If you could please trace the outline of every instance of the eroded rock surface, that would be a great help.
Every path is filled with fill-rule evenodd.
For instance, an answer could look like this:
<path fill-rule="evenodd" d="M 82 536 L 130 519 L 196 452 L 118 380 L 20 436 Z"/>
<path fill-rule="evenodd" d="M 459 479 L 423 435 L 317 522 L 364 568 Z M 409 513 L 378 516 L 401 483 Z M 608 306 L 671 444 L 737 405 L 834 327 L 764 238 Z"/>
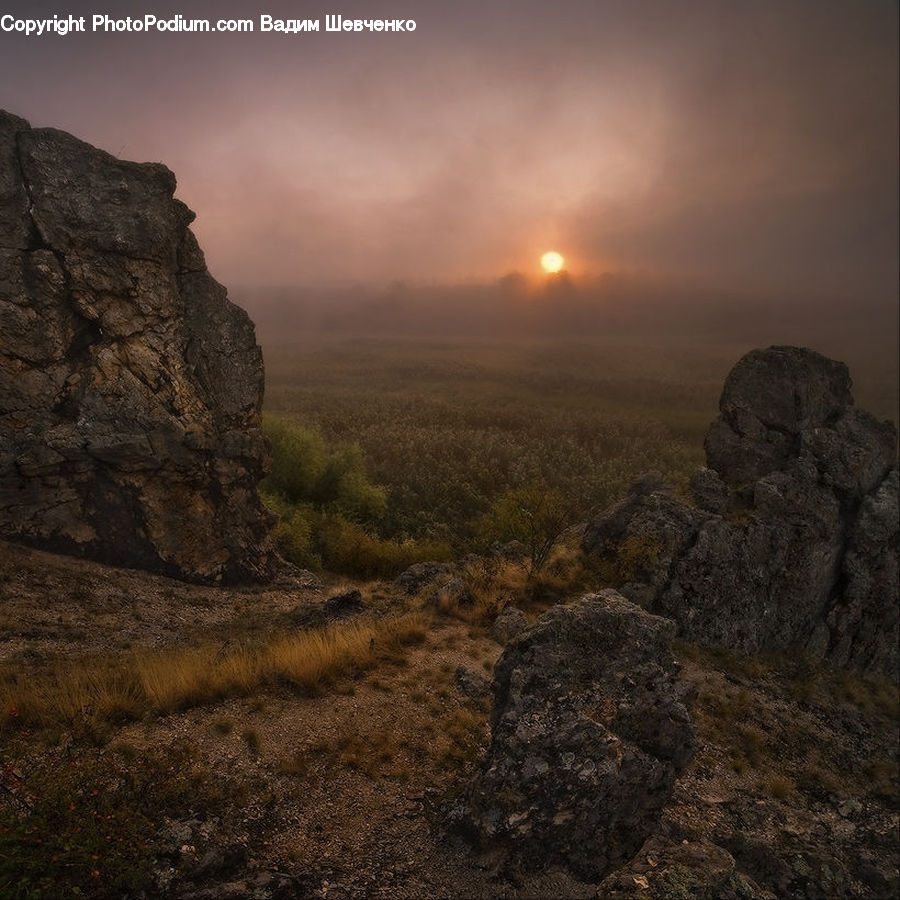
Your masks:
<path fill-rule="evenodd" d="M 760 887 L 738 869 L 732 856 L 722 848 L 706 841 L 676 843 L 658 835 L 649 839 L 629 863 L 604 879 L 598 894 L 606 900 L 671 900 L 675 898 L 690 898 L 694 900 L 775 900 L 775 895 Z"/>
<path fill-rule="evenodd" d="M 505 846 L 528 868 L 563 863 L 580 877 L 593 881 L 631 857 L 655 826 L 678 773 L 690 759 L 694 746 L 694 733 L 686 706 L 688 689 L 679 682 L 668 645 L 675 631 L 673 623 L 645 612 L 614 591 L 607 590 L 552 609 L 507 647 L 494 669 L 491 745 L 478 773 L 450 817 L 484 847 Z"/>
<path fill-rule="evenodd" d="M 269 521 L 255 490 L 266 460 L 259 424 L 264 378 L 261 354 L 249 316 L 228 301 L 225 290 L 208 273 L 201 250 L 188 227 L 195 215 L 174 197 L 175 177 L 164 165 L 123 162 L 58 130 L 30 128 L 26 121 L 0 111 L 0 535 L 43 547 L 196 580 L 255 578 L 267 575 L 271 563 L 264 547 Z"/>
<path fill-rule="evenodd" d="M 639 482 L 625 500 L 600 515 L 586 529 L 582 548 L 597 561 L 619 567 L 615 574 L 626 594 L 656 612 L 675 618 L 688 638 L 748 652 L 796 647 L 846 666 L 898 675 L 898 484 L 895 427 L 853 407 L 847 367 L 807 349 L 775 347 L 746 354 L 727 377 L 720 403 L 721 416 L 712 424 L 705 442 L 708 466 L 691 479 L 695 504 L 684 503 L 654 479 Z"/>

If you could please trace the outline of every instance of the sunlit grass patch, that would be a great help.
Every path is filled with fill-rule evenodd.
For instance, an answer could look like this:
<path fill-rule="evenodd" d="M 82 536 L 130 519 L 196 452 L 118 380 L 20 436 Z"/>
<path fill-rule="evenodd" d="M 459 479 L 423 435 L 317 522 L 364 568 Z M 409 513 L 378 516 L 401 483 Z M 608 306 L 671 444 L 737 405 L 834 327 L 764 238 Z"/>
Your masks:
<path fill-rule="evenodd" d="M 80 727 L 136 719 L 147 713 L 165 714 L 229 697 L 248 695 L 266 685 L 284 684 L 312 695 L 340 677 L 362 672 L 383 662 L 396 664 L 403 656 L 406 646 L 424 641 L 428 624 L 424 614 L 414 611 L 392 617 L 338 622 L 326 628 L 273 637 L 257 646 L 227 648 L 212 646 L 155 651 L 147 650 L 78 662 L 59 662 L 26 677 L 9 668 L 0 673 L 0 727 L 38 727 L 54 723 Z"/>

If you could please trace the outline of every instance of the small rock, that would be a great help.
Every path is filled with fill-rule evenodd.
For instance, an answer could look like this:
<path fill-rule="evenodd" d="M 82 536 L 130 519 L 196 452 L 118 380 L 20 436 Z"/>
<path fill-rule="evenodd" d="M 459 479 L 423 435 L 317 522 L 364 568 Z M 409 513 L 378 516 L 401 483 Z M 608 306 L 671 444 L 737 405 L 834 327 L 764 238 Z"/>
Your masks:
<path fill-rule="evenodd" d="M 474 601 L 465 582 L 458 577 L 454 577 L 435 591 L 428 599 L 429 604 L 442 610 L 456 606 L 461 607 L 470 606 Z"/>
<path fill-rule="evenodd" d="M 495 640 L 502 645 L 506 645 L 529 627 L 528 619 L 524 612 L 517 607 L 509 606 L 502 611 L 495 621 L 492 628 L 492 634 Z"/>
<path fill-rule="evenodd" d="M 241 844 L 233 844 L 222 847 L 216 846 L 209 848 L 188 876 L 194 881 L 210 877 L 227 875 L 233 873 L 245 864 L 247 860 L 247 848 Z"/>
<path fill-rule="evenodd" d="M 339 618 L 361 612 L 363 610 L 362 595 L 358 589 L 351 589 L 330 597 L 325 604 L 324 611 L 327 618 Z"/>
<path fill-rule="evenodd" d="M 425 586 L 440 577 L 450 575 L 451 567 L 448 563 L 434 562 L 423 562 L 412 565 L 394 579 L 394 585 L 409 595 L 416 594 Z"/>
<path fill-rule="evenodd" d="M 692 900 L 773 900 L 775 896 L 738 871 L 734 858 L 725 850 L 704 840 L 692 842 L 675 843 L 662 836 L 654 836 L 647 841 L 636 856 L 624 866 L 604 879 L 600 887 L 599 895 L 608 900 L 631 900 L 643 896 L 657 900 L 676 897 L 692 898 Z"/>
<path fill-rule="evenodd" d="M 488 696 L 490 687 L 488 679 L 479 672 L 472 670 L 461 665 L 456 668 L 454 676 L 454 683 L 461 693 L 471 700 L 479 701 Z"/>
<path fill-rule="evenodd" d="M 691 476 L 690 486 L 696 505 L 706 511 L 718 514 L 723 514 L 727 508 L 729 501 L 729 495 L 728 488 L 715 470 L 705 467 L 701 467 Z"/>

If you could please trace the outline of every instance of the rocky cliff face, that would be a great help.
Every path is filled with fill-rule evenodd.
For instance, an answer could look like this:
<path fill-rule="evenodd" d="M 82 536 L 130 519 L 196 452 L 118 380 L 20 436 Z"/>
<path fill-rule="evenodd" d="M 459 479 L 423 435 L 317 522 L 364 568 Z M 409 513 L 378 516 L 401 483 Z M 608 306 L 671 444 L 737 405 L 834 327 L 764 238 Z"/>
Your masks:
<path fill-rule="evenodd" d="M 708 466 L 693 477 L 694 505 L 683 502 L 650 478 L 636 484 L 629 497 L 588 524 L 582 548 L 598 561 L 618 560 L 623 591 L 655 611 L 676 619 L 688 638 L 750 652 L 796 647 L 841 665 L 898 675 L 898 549 L 900 542 L 895 428 L 852 406 L 848 368 L 807 349 L 775 347 L 745 355 L 727 377 L 720 403 L 720 416 L 710 428 L 705 444 Z"/>
<path fill-rule="evenodd" d="M 57 550 L 196 580 L 255 578 L 266 574 L 270 563 L 263 547 L 269 523 L 255 489 L 266 459 L 259 425 L 264 367 L 251 322 L 210 275 L 189 226 L 195 215 L 173 196 L 176 178 L 164 165 L 124 162 L 54 129 L 31 129 L 27 122 L 0 111 L 0 535 Z"/>

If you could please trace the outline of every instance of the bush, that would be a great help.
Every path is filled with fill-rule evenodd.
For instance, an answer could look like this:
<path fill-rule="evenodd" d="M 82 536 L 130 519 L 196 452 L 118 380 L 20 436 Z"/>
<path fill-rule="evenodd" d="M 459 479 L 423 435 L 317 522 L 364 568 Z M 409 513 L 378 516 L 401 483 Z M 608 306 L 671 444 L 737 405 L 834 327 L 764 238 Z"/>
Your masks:
<path fill-rule="evenodd" d="M 272 533 L 278 550 L 289 561 L 312 570 L 326 569 L 332 571 L 364 578 L 379 578 L 392 577 L 416 562 L 449 559 L 452 552 L 447 544 L 435 541 L 399 541 L 383 539 L 364 527 L 335 512 L 320 512 L 308 507 L 295 507 L 282 517 Z"/>
<path fill-rule="evenodd" d="M 525 545 L 529 559 L 529 571 L 532 576 L 541 569 L 567 526 L 563 500 L 559 492 L 536 482 L 510 490 L 496 501 L 480 523 L 479 532 L 483 539 L 501 541 L 518 541 Z"/>
<path fill-rule="evenodd" d="M 316 571 L 322 569 L 322 557 L 314 551 L 313 536 L 313 524 L 310 518 L 310 511 L 299 508 L 289 509 L 283 514 L 273 530 L 272 535 L 276 548 L 284 558 L 304 568 Z"/>
<path fill-rule="evenodd" d="M 365 472 L 362 454 L 358 446 L 350 445 L 330 449 L 317 431 L 292 425 L 276 419 L 266 418 L 262 426 L 272 448 L 272 470 L 261 486 L 264 491 L 275 494 L 291 504 L 308 504 L 319 510 L 333 510 L 354 521 L 367 521 L 376 520 L 384 515 L 387 506 L 385 491 L 370 482 Z"/>
<path fill-rule="evenodd" d="M 51 897 L 81 895 L 96 897 L 115 897 L 153 891 L 150 873 L 154 842 L 162 816 L 179 818 L 199 812 L 221 811 L 226 802 L 220 779 L 211 777 L 189 746 L 178 744 L 164 749 L 143 751 L 138 757 L 122 752 L 85 751 L 74 756 L 61 750 L 44 758 L 39 756 L 19 766 L 0 758 L 0 885 L 0 897 Z"/>
<path fill-rule="evenodd" d="M 446 543 L 431 541 L 418 543 L 411 540 L 386 540 L 377 533 L 377 525 L 387 508 L 385 491 L 368 480 L 361 451 L 353 445 L 330 449 L 318 432 L 268 418 L 263 425 L 272 447 L 272 470 L 261 486 L 268 503 L 280 519 L 272 533 L 277 550 L 289 561 L 312 570 L 322 569 L 362 577 L 391 577 L 417 561 L 449 559 L 450 550 Z"/>

